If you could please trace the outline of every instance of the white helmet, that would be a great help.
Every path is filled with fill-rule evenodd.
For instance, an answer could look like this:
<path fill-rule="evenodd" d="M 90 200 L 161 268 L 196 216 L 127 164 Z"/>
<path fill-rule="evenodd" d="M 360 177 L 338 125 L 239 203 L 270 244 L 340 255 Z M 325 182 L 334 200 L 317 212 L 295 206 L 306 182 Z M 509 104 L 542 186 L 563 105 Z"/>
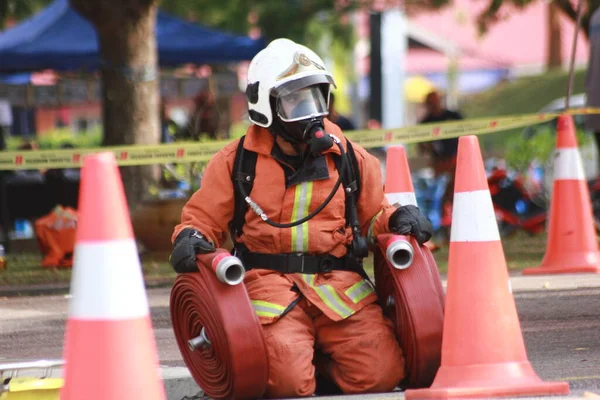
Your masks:
<path fill-rule="evenodd" d="M 249 118 L 253 123 L 263 127 L 269 127 L 273 121 L 273 111 L 271 107 L 271 96 L 282 99 L 284 104 L 277 103 L 277 111 L 281 119 L 289 122 L 305 118 L 327 115 L 330 89 L 330 85 L 336 86 L 333 77 L 327 70 L 322 59 L 310 49 L 287 39 L 276 39 L 254 57 L 251 62 L 248 69 L 248 83 L 246 89 L 246 98 L 248 102 Z M 323 86 L 322 90 L 316 90 L 306 95 L 318 95 L 317 100 L 307 108 L 304 104 L 302 114 L 298 115 L 298 106 L 294 112 L 288 111 L 287 116 L 285 110 L 285 100 L 287 96 L 304 88 L 316 85 Z M 298 100 L 287 99 L 290 103 Z"/>

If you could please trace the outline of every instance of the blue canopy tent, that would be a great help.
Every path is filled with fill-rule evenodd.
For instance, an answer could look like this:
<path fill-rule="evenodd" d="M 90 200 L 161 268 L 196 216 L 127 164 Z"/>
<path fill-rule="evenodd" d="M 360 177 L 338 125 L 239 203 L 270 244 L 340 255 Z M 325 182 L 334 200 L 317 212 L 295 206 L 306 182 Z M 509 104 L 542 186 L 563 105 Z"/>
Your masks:
<path fill-rule="evenodd" d="M 96 34 L 93 26 L 70 6 L 67 0 L 57 0 L 42 11 L 12 28 L 0 34 L 0 72 L 19 72 L 51 69 L 59 71 L 74 70 L 97 70 L 101 63 Z M 159 11 L 156 23 L 159 65 L 165 67 L 174 67 L 185 63 L 204 64 L 213 64 L 249 60 L 266 45 L 262 39 L 255 40 L 244 36 L 237 36 L 199 26 L 163 13 Z"/>

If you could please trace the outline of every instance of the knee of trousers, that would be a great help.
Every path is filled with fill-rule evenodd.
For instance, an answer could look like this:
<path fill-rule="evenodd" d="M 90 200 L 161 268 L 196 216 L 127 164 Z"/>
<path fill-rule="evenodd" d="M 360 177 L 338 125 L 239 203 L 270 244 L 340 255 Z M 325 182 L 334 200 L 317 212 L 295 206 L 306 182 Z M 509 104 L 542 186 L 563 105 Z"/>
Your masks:
<path fill-rule="evenodd" d="M 405 376 L 405 362 L 402 351 L 394 336 L 388 335 L 374 335 L 367 340 L 361 340 L 362 347 L 367 341 L 376 345 L 352 349 L 351 346 L 345 346 L 345 362 L 337 362 L 333 368 L 336 382 L 343 392 L 349 394 L 387 392 L 392 391 L 402 380 Z"/>
<path fill-rule="evenodd" d="M 315 376 L 315 368 L 312 362 L 313 356 L 313 347 L 305 345 L 302 343 L 281 343 L 271 337 L 267 342 L 267 346 L 269 357 L 269 378 L 265 398 L 275 398 L 304 397 L 313 395 L 316 387 Z"/>

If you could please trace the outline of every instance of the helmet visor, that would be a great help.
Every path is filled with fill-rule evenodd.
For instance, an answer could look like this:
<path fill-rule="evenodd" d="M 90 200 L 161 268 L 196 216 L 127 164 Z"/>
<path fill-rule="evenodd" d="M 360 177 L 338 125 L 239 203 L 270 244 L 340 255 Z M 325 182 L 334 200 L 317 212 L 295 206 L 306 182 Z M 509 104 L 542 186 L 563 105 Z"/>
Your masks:
<path fill-rule="evenodd" d="M 296 91 L 277 98 L 276 105 L 277 113 L 283 122 L 291 122 L 323 116 L 328 114 L 327 102 L 318 86 L 311 86 Z"/>

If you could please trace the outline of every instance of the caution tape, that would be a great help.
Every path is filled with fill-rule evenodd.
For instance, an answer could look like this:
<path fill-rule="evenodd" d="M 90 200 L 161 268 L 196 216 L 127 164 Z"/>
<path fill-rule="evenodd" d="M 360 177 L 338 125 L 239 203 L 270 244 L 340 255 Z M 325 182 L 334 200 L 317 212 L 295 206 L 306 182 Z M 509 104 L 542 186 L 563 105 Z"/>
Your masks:
<path fill-rule="evenodd" d="M 88 154 L 110 151 L 114 152 L 119 166 L 133 166 L 157 164 L 201 162 L 207 161 L 230 141 L 223 140 L 205 143 L 179 143 L 155 145 L 138 145 L 107 147 L 84 149 L 73 149 L 0 152 L 0 170 L 64 168 L 77 168 L 81 166 L 83 157 Z M 346 137 L 365 148 L 381 147 L 396 144 L 409 144 L 457 137 L 467 135 L 481 135 L 519 128 L 546 122 L 558 117 L 562 113 L 540 113 L 476 119 L 469 119 L 456 121 L 424 124 L 394 129 L 366 130 L 353 131 L 345 133 Z M 576 115 L 591 114 L 600 114 L 600 108 L 580 108 L 566 111 L 562 114 Z"/>

